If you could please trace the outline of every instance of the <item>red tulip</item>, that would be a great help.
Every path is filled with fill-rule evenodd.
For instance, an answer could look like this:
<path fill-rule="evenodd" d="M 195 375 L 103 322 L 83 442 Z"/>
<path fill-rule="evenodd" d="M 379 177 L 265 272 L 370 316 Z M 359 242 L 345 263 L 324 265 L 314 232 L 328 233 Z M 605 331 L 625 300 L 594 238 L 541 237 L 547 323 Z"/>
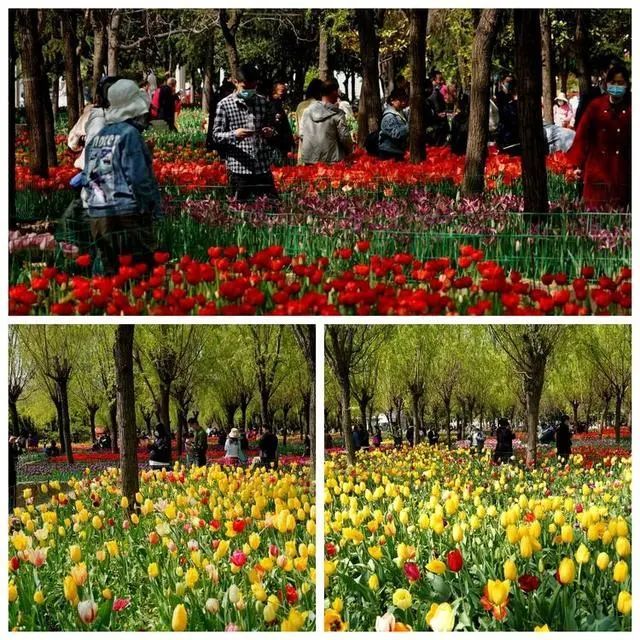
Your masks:
<path fill-rule="evenodd" d="M 450 570 L 457 573 L 462 569 L 463 565 L 463 558 L 462 554 L 459 549 L 455 549 L 447 552 L 447 563 Z"/>
<path fill-rule="evenodd" d="M 410 582 L 414 582 L 420 579 L 420 572 L 419 568 L 417 564 L 413 562 L 406 562 L 403 567 L 405 575 Z"/>
<path fill-rule="evenodd" d="M 518 583 L 520 588 L 523 592 L 528 593 L 534 591 L 539 587 L 540 583 L 539 578 L 533 575 L 529 574 L 522 574 L 518 579 Z"/>

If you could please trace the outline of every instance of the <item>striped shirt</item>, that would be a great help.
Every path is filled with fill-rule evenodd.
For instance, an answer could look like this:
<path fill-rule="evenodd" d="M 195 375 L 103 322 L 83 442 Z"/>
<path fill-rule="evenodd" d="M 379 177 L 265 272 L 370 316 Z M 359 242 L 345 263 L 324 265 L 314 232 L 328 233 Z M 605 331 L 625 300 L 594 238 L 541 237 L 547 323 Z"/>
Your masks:
<path fill-rule="evenodd" d="M 257 133 L 264 127 L 275 127 L 275 119 L 271 106 L 263 96 L 256 94 L 252 100 L 246 101 L 239 97 L 238 93 L 233 93 L 220 101 L 217 107 L 213 126 L 212 135 L 214 142 L 222 147 L 222 155 L 225 159 L 228 171 L 235 174 L 264 174 L 269 172 L 273 153 L 272 148 L 268 141 L 259 134 L 240 140 L 235 137 L 235 130 L 242 128 L 255 128 Z"/>

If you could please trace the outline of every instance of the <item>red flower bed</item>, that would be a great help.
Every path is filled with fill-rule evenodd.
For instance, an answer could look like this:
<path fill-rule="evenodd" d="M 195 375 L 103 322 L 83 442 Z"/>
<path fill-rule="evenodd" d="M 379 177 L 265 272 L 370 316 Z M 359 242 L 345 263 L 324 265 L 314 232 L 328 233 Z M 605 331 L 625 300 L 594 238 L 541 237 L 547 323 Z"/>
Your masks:
<path fill-rule="evenodd" d="M 464 174 L 464 157 L 453 154 L 448 147 L 428 148 L 428 157 L 424 162 L 417 164 L 384 162 L 359 150 L 348 160 L 333 164 L 320 164 L 305 166 L 274 167 L 273 172 L 278 190 L 285 191 L 303 189 L 307 192 L 324 191 L 330 189 L 374 189 L 381 185 L 398 186 L 411 186 L 450 181 L 457 185 L 461 184 Z M 161 185 L 177 185 L 187 189 L 227 185 L 227 177 L 224 163 L 212 160 L 211 156 L 203 153 L 203 158 L 190 159 L 178 158 L 160 151 L 155 154 L 153 165 L 155 174 Z M 50 168 L 50 178 L 44 179 L 34 176 L 29 166 L 16 162 L 16 189 L 52 190 L 69 188 L 69 180 L 79 171 L 73 167 L 74 155 L 65 153 L 62 157 L 60 166 Z M 499 153 L 494 147 L 489 154 L 485 170 L 486 185 L 490 190 L 500 183 L 509 187 L 521 174 L 521 163 L 519 158 Z M 563 153 L 558 152 L 547 157 L 547 167 L 549 172 L 562 175 L 569 181 L 575 180 Z"/>
<path fill-rule="evenodd" d="M 539 282 L 527 281 L 517 271 L 508 272 L 496 262 L 484 260 L 483 251 L 462 245 L 456 265 L 448 257 L 419 262 L 410 254 L 400 253 L 386 257 L 368 254 L 369 242 L 359 241 L 354 249 L 339 249 L 331 260 L 325 256 L 310 261 L 305 255 L 286 256 L 281 246 L 272 246 L 249 256 L 241 246 L 212 247 L 208 250 L 209 260 L 201 263 L 187 255 L 172 263 L 168 253 L 156 252 L 154 266 L 132 263 L 130 256 L 122 256 L 119 273 L 112 277 L 70 274 L 51 266 L 28 274 L 28 281 L 9 287 L 9 312 L 14 315 L 46 313 L 55 315 L 90 314 L 123 315 L 247 315 L 262 314 L 285 315 L 452 315 L 459 314 L 550 315 L 627 314 L 631 307 L 631 270 L 623 267 L 618 274 L 602 275 L 596 280 L 593 268 L 584 266 L 581 276 L 570 281 L 565 274 L 545 274 Z M 90 261 L 81 256 L 75 261 L 80 273 L 90 268 Z"/>

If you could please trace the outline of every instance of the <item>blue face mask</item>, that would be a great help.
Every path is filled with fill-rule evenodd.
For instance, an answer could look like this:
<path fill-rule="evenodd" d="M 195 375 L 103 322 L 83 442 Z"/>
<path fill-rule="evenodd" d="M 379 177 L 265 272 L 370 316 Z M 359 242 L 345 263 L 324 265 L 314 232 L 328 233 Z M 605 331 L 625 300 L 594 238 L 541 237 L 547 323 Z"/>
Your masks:
<path fill-rule="evenodd" d="M 254 97 L 256 93 L 256 89 L 243 89 L 238 92 L 240 97 L 245 100 L 249 100 L 253 98 Z"/>
<path fill-rule="evenodd" d="M 622 98 L 626 94 L 627 86 L 621 85 L 607 84 L 607 92 L 610 96 L 618 98 Z"/>

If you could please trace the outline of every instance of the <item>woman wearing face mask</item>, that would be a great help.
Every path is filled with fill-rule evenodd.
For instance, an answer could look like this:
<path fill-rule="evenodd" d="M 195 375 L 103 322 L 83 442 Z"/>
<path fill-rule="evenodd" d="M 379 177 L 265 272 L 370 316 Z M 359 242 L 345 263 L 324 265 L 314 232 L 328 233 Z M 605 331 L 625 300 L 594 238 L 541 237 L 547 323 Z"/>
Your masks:
<path fill-rule="evenodd" d="M 569 162 L 575 166 L 576 177 L 584 181 L 583 198 L 585 208 L 590 211 L 625 210 L 629 208 L 631 193 L 631 103 L 629 73 L 626 67 L 618 64 L 611 67 L 606 75 L 606 93 L 590 102 L 579 123 L 574 142 L 567 155 Z"/>

